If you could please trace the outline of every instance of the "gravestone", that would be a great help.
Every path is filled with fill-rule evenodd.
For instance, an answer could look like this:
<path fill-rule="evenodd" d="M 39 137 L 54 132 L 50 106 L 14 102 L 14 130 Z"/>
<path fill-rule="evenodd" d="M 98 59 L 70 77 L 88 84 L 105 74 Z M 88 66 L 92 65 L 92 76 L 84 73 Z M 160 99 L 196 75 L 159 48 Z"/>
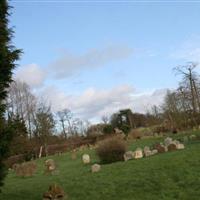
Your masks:
<path fill-rule="evenodd" d="M 101 169 L 101 165 L 97 164 L 95 164 L 91 166 L 91 169 L 92 173 L 99 172 Z"/>
<path fill-rule="evenodd" d="M 84 164 L 89 164 L 90 162 L 90 156 L 88 154 L 84 154 L 82 157 L 82 160 Z"/>
<path fill-rule="evenodd" d="M 134 158 L 134 152 L 132 151 L 127 151 L 126 153 L 125 151 L 124 157 L 124 161 L 126 161 L 130 160 Z"/>

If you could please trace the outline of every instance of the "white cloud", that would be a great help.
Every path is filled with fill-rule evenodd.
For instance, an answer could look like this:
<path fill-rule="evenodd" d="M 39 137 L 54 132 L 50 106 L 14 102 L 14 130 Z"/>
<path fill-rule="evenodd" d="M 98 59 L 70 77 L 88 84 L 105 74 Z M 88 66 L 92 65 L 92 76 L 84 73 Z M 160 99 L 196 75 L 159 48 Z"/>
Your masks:
<path fill-rule="evenodd" d="M 122 59 L 126 59 L 128 57 L 133 53 L 133 49 L 129 47 L 125 46 L 112 46 L 102 49 L 92 49 L 85 53 L 86 54 L 78 55 L 74 55 L 69 53 L 65 53 L 52 63 L 50 65 L 51 71 L 55 77 L 59 79 L 71 76 L 83 70 L 88 69 L 92 69 L 100 67 L 108 63 L 115 61 L 117 61 Z"/>
<path fill-rule="evenodd" d="M 40 68 L 37 64 L 30 64 L 22 67 L 20 67 L 16 70 L 15 74 L 15 78 L 27 83 L 30 87 L 34 88 L 41 87 L 43 85 L 45 78 L 45 74 L 44 70 Z"/>
<path fill-rule="evenodd" d="M 67 95 L 63 92 L 59 90 L 54 87 L 46 88 L 42 95 L 43 97 L 45 96 L 51 103 L 53 111 L 57 111 L 64 108 L 68 108 L 79 117 L 83 119 L 88 119 L 94 121 L 100 120 L 103 115 L 110 115 L 113 113 L 118 111 L 119 109 L 130 108 L 135 112 L 140 112 L 145 113 L 151 106 L 156 105 L 160 105 L 163 101 L 163 99 L 166 93 L 166 89 L 161 90 L 157 90 L 150 92 L 146 93 L 142 93 L 136 94 L 135 89 L 129 85 L 120 85 L 122 86 L 115 87 L 111 89 L 101 90 L 93 88 L 89 88 L 79 95 Z"/>

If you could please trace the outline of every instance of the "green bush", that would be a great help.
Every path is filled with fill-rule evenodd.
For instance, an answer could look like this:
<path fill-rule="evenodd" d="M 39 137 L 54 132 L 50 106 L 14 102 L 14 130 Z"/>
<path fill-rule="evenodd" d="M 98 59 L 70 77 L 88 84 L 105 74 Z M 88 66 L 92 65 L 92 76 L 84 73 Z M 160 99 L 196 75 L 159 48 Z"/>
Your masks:
<path fill-rule="evenodd" d="M 105 127 L 103 129 L 103 133 L 106 134 L 112 134 L 113 132 L 113 127 L 109 124 L 105 125 Z"/>
<path fill-rule="evenodd" d="M 129 125 L 125 124 L 124 124 L 119 128 L 126 134 L 124 135 L 128 135 L 129 131 L 130 133 L 131 127 Z"/>
<path fill-rule="evenodd" d="M 97 149 L 96 148 L 96 152 L 99 158 L 101 163 L 104 164 L 111 163 L 124 160 L 123 159 L 123 156 L 126 151 L 126 145 L 125 141 L 122 140 L 116 137 L 112 138 L 110 138 L 102 141 L 100 142 Z"/>

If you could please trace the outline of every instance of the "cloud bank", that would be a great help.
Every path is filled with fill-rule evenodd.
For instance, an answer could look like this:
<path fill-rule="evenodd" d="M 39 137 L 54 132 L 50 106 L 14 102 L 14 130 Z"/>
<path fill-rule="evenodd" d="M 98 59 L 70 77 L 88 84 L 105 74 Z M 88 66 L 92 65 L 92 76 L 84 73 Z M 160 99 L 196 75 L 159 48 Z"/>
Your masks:
<path fill-rule="evenodd" d="M 58 79 L 60 79 L 68 77 L 73 75 L 78 72 L 82 70 L 93 69 L 104 66 L 106 64 L 112 62 L 117 61 L 128 58 L 133 53 L 133 49 L 127 46 L 112 46 L 102 49 L 92 49 L 81 55 L 76 55 L 68 53 L 66 53 L 61 56 L 56 60 L 50 64 L 50 68 L 52 73 L 53 71 L 53 76 Z"/>
<path fill-rule="evenodd" d="M 83 119 L 88 119 L 94 121 L 99 121 L 104 114 L 108 116 L 113 113 L 125 108 L 131 108 L 135 112 L 139 112 L 144 113 L 154 105 L 159 105 L 162 103 L 167 90 L 166 89 L 156 90 L 146 93 L 138 93 L 137 95 L 135 89 L 129 85 L 121 85 L 110 89 L 102 90 L 97 89 L 93 88 L 89 88 L 81 93 L 80 95 L 67 95 L 63 92 L 53 87 L 46 88 L 43 92 L 42 96 L 49 100 L 52 106 L 53 111 L 55 112 L 64 108 L 68 108 L 79 117 Z"/>

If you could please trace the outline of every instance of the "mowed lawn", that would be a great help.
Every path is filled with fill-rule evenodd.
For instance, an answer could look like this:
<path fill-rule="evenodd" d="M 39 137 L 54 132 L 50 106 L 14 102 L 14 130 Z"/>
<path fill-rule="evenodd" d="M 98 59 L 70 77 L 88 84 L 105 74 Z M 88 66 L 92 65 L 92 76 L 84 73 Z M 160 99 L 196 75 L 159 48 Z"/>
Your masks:
<path fill-rule="evenodd" d="M 137 160 L 133 160 L 126 162 L 119 162 L 102 166 L 102 170 L 98 173 L 92 174 L 90 171 L 90 165 L 83 165 L 81 159 L 83 152 L 79 152 L 77 160 L 71 160 L 70 152 L 59 156 L 48 157 L 54 159 L 58 165 L 59 173 L 53 176 L 44 174 L 44 162 L 46 158 L 37 160 L 38 170 L 34 176 L 29 178 L 21 178 L 16 176 L 11 170 L 7 177 L 1 194 L 0 195 L 0 199 L 5 200 L 41 200 L 43 192 L 47 190 L 49 185 L 53 183 L 57 183 L 64 188 L 69 200 L 171 200 L 175 199 L 186 200 L 200 200 L 200 142 L 196 141 L 187 144 L 186 149 L 173 152 L 169 152 L 162 154 L 158 154 L 154 156 Z M 146 139 L 131 143 L 129 147 L 130 149 L 134 150 L 138 147 L 142 147 L 145 145 L 150 145 L 164 138 L 159 138 L 157 139 Z M 94 151 L 84 151 L 91 155 L 92 163 L 99 162 Z"/>

